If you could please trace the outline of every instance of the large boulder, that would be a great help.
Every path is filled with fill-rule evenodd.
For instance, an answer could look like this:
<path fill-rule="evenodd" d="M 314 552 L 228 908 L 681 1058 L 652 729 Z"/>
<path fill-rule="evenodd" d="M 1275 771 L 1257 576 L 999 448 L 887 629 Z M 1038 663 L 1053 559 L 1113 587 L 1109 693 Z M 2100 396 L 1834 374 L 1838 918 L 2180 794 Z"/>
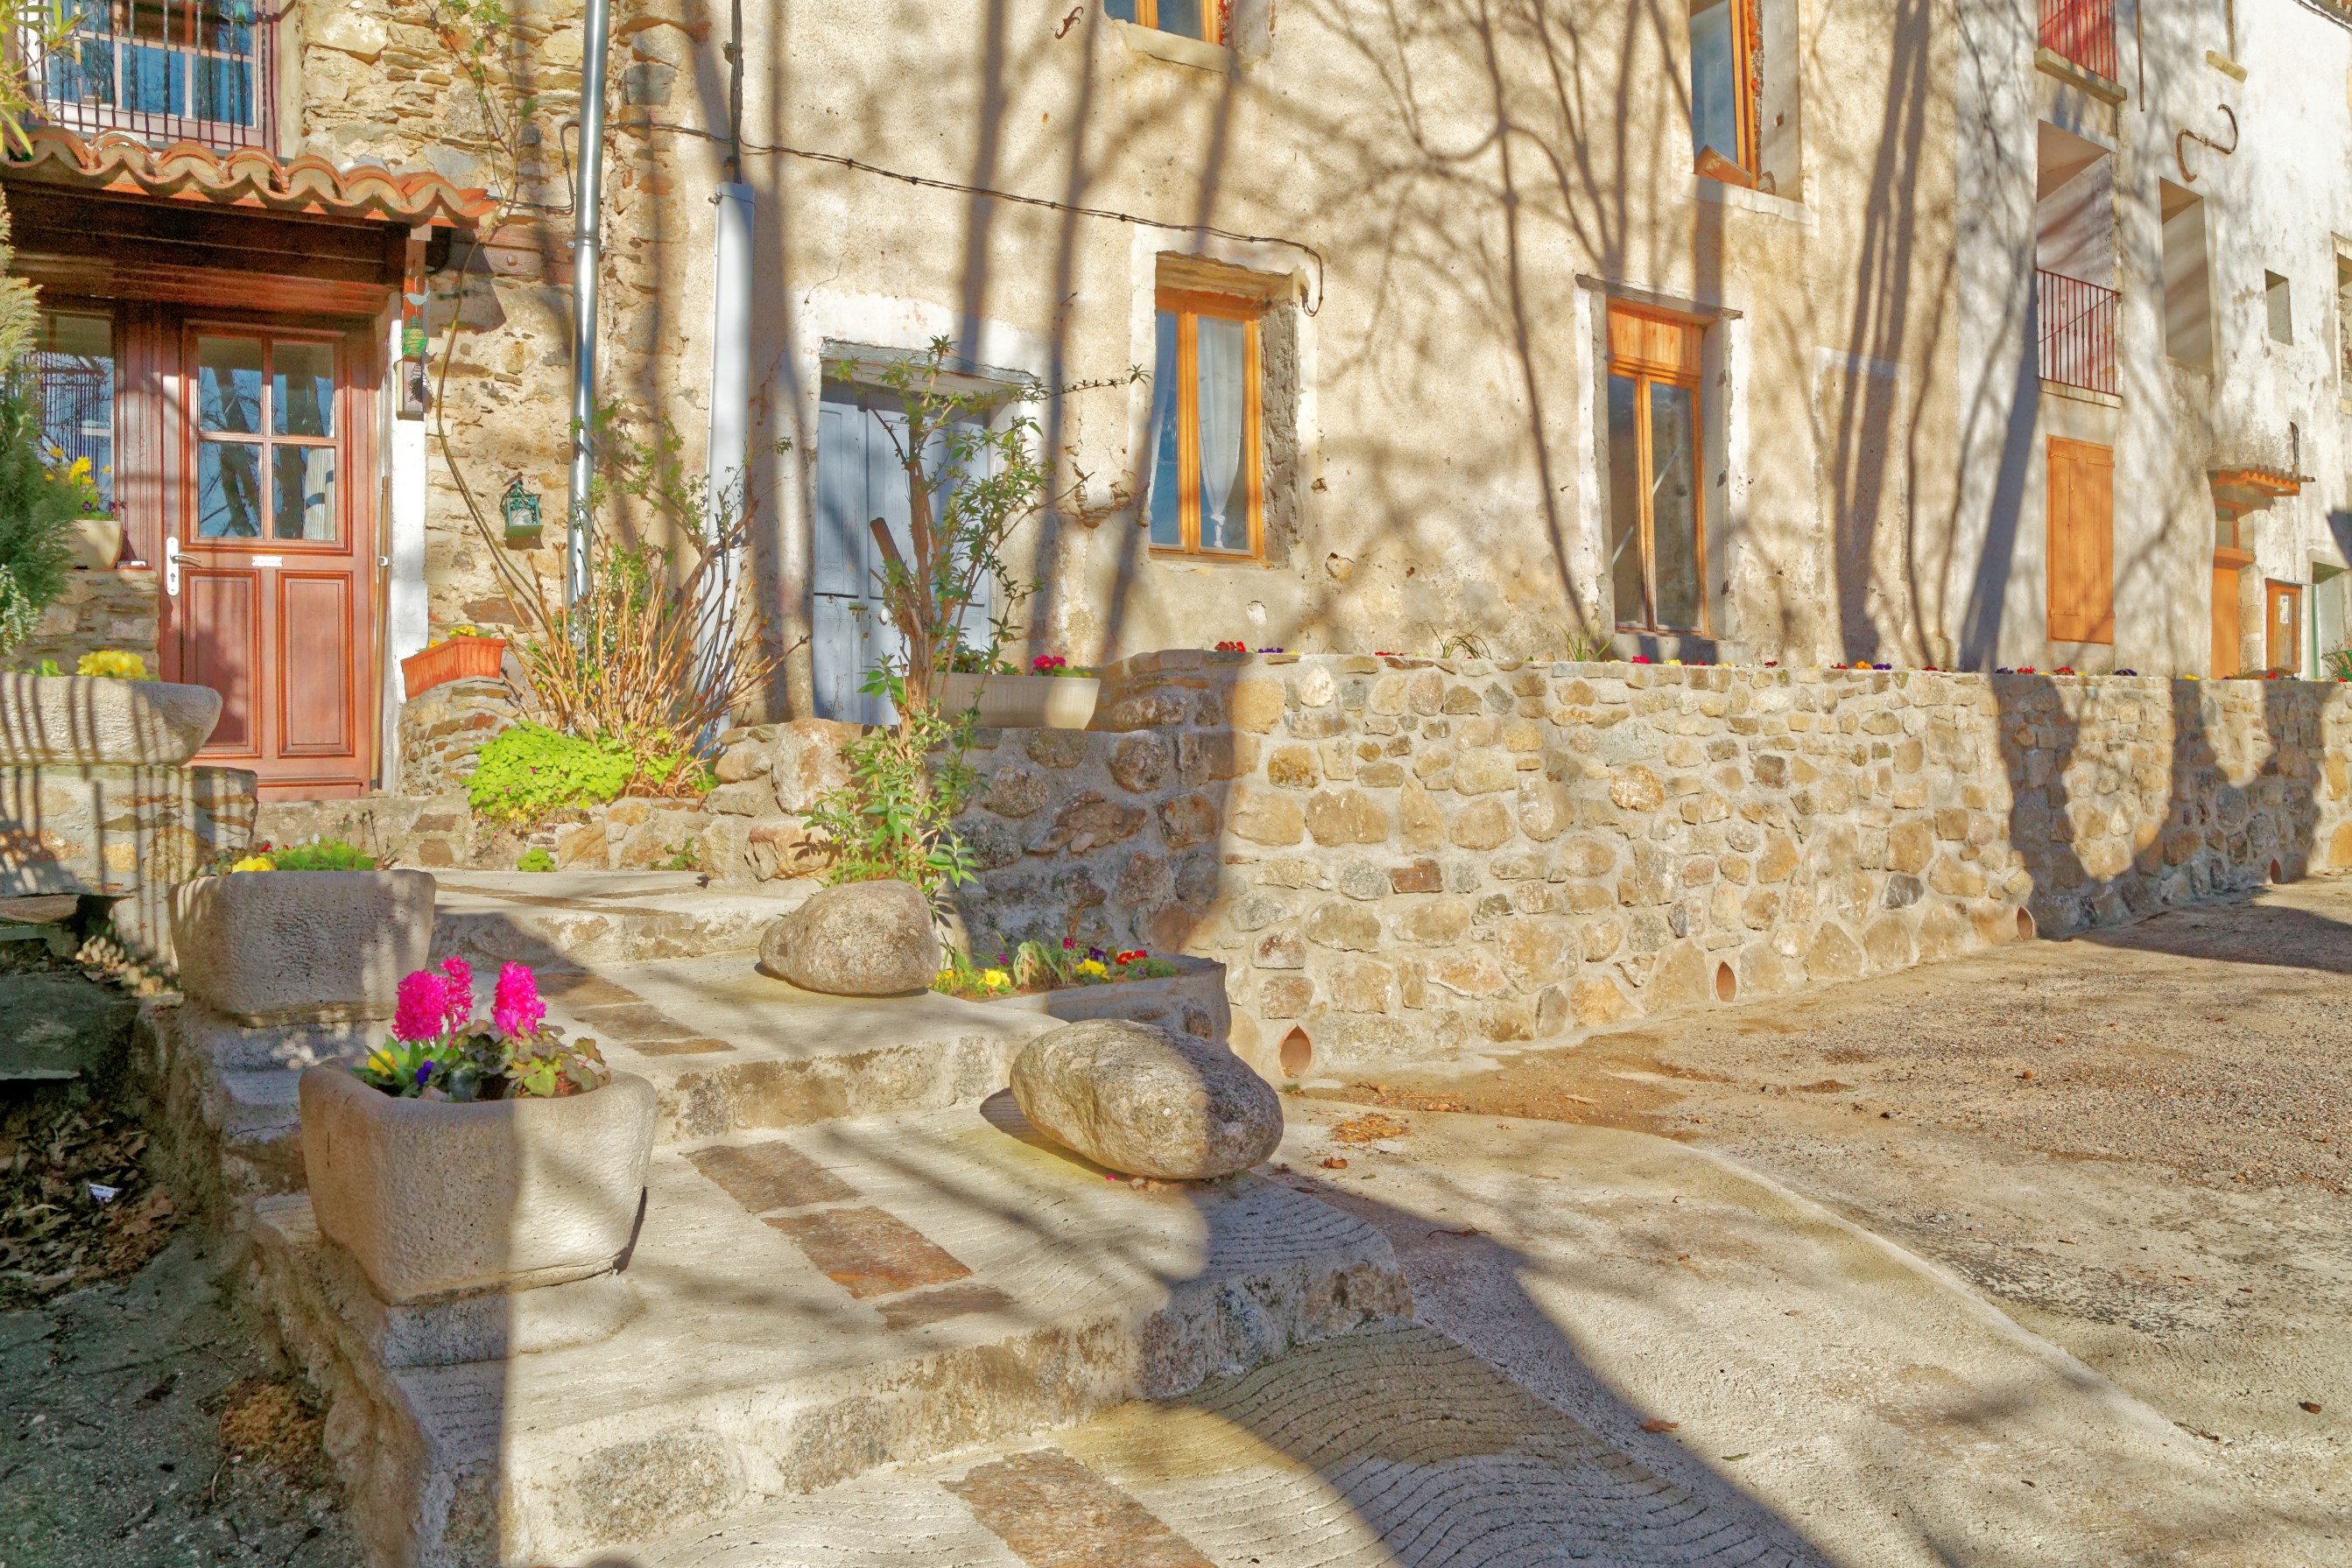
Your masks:
<path fill-rule="evenodd" d="M 1019 1053 L 1011 1071 L 1011 1091 L 1030 1123 L 1053 1138 L 1110 1170 L 1161 1179 L 1206 1179 L 1244 1169 L 1269 1157 L 1283 1134 L 1280 1101 L 1272 1087 L 1221 1044 L 1125 1019 L 1096 1019 L 1066 1025 L 1033 1039 Z"/>
<path fill-rule="evenodd" d="M 929 987 L 939 973 L 942 955 L 929 904 L 919 888 L 898 880 L 845 883 L 819 890 L 800 906 L 772 922 L 761 938 L 761 965 L 767 972 L 811 991 L 845 996 L 887 996 L 919 991 Z"/>

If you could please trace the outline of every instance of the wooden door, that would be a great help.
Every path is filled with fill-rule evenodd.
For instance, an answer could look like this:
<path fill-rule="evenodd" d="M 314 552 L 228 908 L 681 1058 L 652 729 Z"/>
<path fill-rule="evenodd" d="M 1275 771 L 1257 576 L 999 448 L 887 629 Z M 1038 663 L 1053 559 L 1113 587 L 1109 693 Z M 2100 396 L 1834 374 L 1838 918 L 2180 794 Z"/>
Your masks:
<path fill-rule="evenodd" d="M 2300 673 L 2301 664 L 2302 585 L 2273 580 L 2265 583 L 2265 668 L 2291 674 Z"/>
<path fill-rule="evenodd" d="M 2047 635 L 2054 643 L 2113 643 L 2114 636 L 2112 448 L 2053 436 L 2047 446 L 2046 562 L 2048 576 Z"/>
<path fill-rule="evenodd" d="M 223 695 L 223 716 L 199 759 L 256 771 L 265 798 L 330 798 L 362 794 L 372 781 L 375 749 L 374 462 L 372 417 L 376 375 L 372 332 L 194 321 L 182 324 L 167 404 L 177 413 L 164 544 L 163 657 L 169 677 L 212 686 Z"/>
<path fill-rule="evenodd" d="M 2242 643 L 2239 595 L 2240 591 L 2239 566 L 2217 560 L 2212 570 L 2211 610 L 2211 654 L 2210 676 L 2219 679 L 2236 675 L 2240 667 Z"/>

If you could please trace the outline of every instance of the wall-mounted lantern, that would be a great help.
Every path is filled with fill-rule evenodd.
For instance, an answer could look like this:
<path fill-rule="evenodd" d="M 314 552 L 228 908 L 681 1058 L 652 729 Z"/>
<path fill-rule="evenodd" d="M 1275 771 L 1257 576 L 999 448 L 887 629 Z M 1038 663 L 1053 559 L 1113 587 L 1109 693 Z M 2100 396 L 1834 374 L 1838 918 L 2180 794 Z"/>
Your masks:
<path fill-rule="evenodd" d="M 541 542 L 541 519 L 540 497 L 527 490 L 519 474 L 510 482 L 501 499 L 505 542 L 510 547 L 537 548 Z"/>

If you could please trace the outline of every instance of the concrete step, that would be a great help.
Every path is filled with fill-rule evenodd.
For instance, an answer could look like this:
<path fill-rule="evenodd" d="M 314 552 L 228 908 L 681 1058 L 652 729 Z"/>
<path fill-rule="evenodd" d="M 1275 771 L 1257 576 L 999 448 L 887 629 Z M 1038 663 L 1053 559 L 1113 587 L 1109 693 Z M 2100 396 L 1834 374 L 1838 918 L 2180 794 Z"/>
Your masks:
<path fill-rule="evenodd" d="M 1013 1058 L 1027 1040 L 1058 1024 L 1042 1012 L 931 994 L 884 998 L 839 998 L 807 992 L 760 973 L 747 952 L 575 972 L 541 972 L 539 982 L 554 1022 L 595 1040 L 611 1064 L 653 1081 L 658 1096 L 657 1142 L 672 1143 L 751 1129 L 793 1127 L 827 1120 L 974 1103 L 1006 1084 Z"/>
<path fill-rule="evenodd" d="M 614 1552 L 599 1561 L 639 1568 L 1034 1568 L 1042 1563 L 1149 1564 L 1153 1568 L 1376 1568 L 1443 1563 L 1448 1568 L 1533 1568 L 1536 1564 L 1783 1565 L 1819 1562 L 1781 1523 L 1727 1488 L 1702 1497 L 1660 1477 L 1433 1329 L 1399 1324 L 1305 1345 L 1248 1373 L 1213 1380 L 1180 1399 L 1127 1404 L 1069 1429 L 864 1476 L 821 1492 Z"/>
<path fill-rule="evenodd" d="M 693 873 L 503 873 L 437 871 L 434 959 L 454 953 L 492 968 L 509 959 L 537 966 L 563 962 L 590 967 L 640 963 L 662 958 L 756 952 L 767 924 L 808 898 L 816 883 L 804 878 L 743 886 L 711 885 Z"/>
<path fill-rule="evenodd" d="M 299 1197 L 256 1205 L 258 1267 L 288 1343 L 329 1396 L 353 1518 L 377 1563 L 553 1563 L 771 1504 L 890 1464 L 923 1460 L 1013 1434 L 1066 1426 L 1139 1396 L 1171 1396 L 1318 1339 L 1401 1319 L 1411 1308 L 1389 1244 L 1368 1225 L 1306 1195 L 1249 1175 L 1200 1186 L 1140 1189 L 1051 1146 L 1000 1092 L 980 1107 L 845 1120 L 658 1149 L 641 1235 L 626 1269 L 642 1310 L 609 1341 L 454 1366 L 385 1368 L 333 1305 L 336 1274 Z"/>

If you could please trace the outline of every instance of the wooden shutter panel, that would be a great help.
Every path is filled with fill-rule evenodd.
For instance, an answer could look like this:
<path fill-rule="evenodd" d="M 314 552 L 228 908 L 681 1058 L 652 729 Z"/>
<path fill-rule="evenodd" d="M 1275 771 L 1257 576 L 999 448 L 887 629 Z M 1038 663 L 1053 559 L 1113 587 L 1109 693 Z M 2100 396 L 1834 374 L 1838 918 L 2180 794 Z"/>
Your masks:
<path fill-rule="evenodd" d="M 2112 450 L 2105 446 L 2053 437 L 2047 446 L 2046 562 L 2048 580 L 2048 636 L 2054 642 L 2112 643 L 2114 637 Z"/>

